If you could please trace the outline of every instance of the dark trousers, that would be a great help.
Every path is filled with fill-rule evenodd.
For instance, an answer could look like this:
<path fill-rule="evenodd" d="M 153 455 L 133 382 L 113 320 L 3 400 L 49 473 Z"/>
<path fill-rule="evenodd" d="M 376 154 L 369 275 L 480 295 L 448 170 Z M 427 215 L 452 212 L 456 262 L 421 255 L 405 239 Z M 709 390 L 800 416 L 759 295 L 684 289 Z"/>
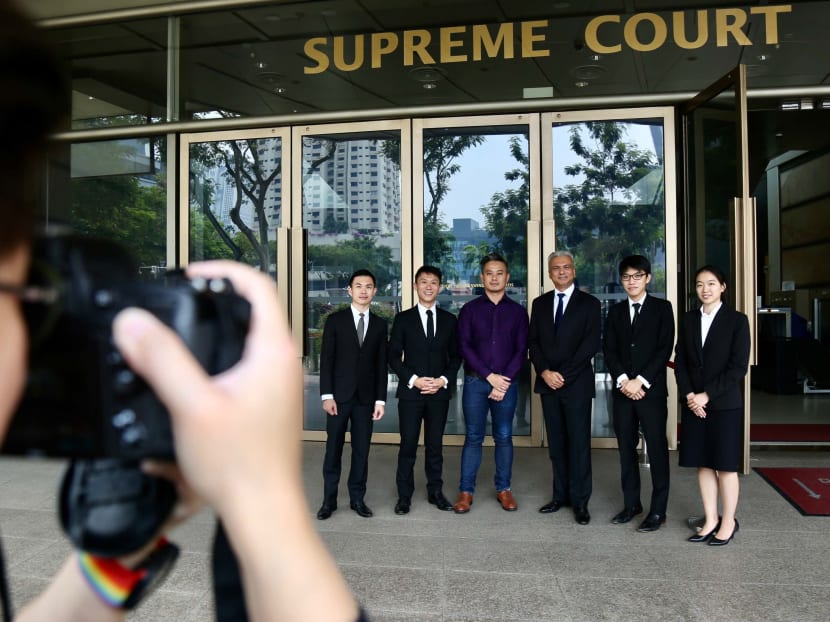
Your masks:
<path fill-rule="evenodd" d="M 213 588 L 217 622 L 246 622 L 248 618 L 238 563 L 235 555 L 231 548 L 225 532 L 221 523 L 217 521 L 217 527 L 214 539 L 212 554 L 212 566 Z"/>
<path fill-rule="evenodd" d="M 442 448 L 444 431 L 448 414 L 449 400 L 441 400 L 425 399 L 423 400 L 399 400 L 398 405 L 400 441 L 396 477 L 399 497 L 412 497 L 414 490 L 414 469 L 421 426 L 423 420 L 425 451 L 425 470 L 428 494 L 441 493 L 443 484 L 442 477 L 443 457 Z"/>
<path fill-rule="evenodd" d="M 667 415 L 666 397 L 653 396 L 636 401 L 630 400 L 621 395 L 615 395 L 613 403 L 613 422 L 619 448 L 621 475 L 621 482 L 624 498 L 624 507 L 629 508 L 640 505 L 640 495 L 641 485 L 637 449 L 640 427 L 642 429 L 650 464 L 652 491 L 650 513 L 665 515 L 667 506 L 669 487 L 669 459 L 666 433 Z"/>
<path fill-rule="evenodd" d="M 374 405 L 362 405 L 352 400 L 345 402 L 337 402 L 338 413 L 335 417 L 327 415 L 327 432 L 326 449 L 323 467 L 324 487 L 324 500 L 330 503 L 336 504 L 341 470 L 342 455 L 346 431 L 350 426 L 352 455 L 348 483 L 350 501 L 363 501 L 365 495 L 368 470 L 368 457 L 373 427 L 372 413 Z"/>
<path fill-rule="evenodd" d="M 587 507 L 592 491 L 591 440 L 591 415 L 592 399 L 583 397 L 571 397 L 554 392 L 550 394 L 542 394 L 541 397 L 550 457 L 553 468 L 553 499 L 565 503 L 569 503 L 576 507 Z"/>

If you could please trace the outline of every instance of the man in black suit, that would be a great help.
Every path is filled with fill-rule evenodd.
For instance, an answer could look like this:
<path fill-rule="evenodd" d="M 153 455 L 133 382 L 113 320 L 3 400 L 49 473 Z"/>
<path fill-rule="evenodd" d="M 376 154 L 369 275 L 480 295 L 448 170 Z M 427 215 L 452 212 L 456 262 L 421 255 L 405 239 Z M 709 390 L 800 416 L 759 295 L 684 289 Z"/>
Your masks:
<path fill-rule="evenodd" d="M 413 472 L 422 420 L 424 428 L 425 455 L 428 501 L 440 510 L 449 511 L 454 507 L 443 495 L 442 468 L 443 464 L 442 443 L 450 401 L 455 389 L 457 374 L 461 361 L 458 350 L 457 319 L 452 313 L 439 309 L 435 303 L 441 287 L 442 273 L 437 267 L 423 266 L 416 272 L 414 285 L 419 301 L 415 307 L 401 312 L 394 318 L 388 350 L 390 365 L 400 380 L 397 388 L 400 440 L 396 478 L 398 497 L 394 512 L 400 515 L 409 513 L 414 487 Z"/>
<path fill-rule="evenodd" d="M 328 519 L 337 508 L 337 496 L 345 434 L 350 422 L 352 454 L 348 486 L 351 508 L 362 517 L 372 517 L 372 512 L 364 501 L 367 477 L 369 449 L 374 421 L 381 419 L 384 415 L 387 386 L 387 338 L 388 324 L 384 319 L 370 311 L 371 302 L 377 290 L 374 276 L 369 270 L 358 270 L 351 276 L 348 292 L 352 300 L 350 307 L 331 314 L 326 321 L 323 334 L 320 359 L 320 387 L 323 410 L 327 413 L 327 442 L 323 468 L 324 484 L 324 499 L 316 517 L 321 520 Z"/>
<path fill-rule="evenodd" d="M 537 374 L 534 389 L 541 397 L 550 457 L 553 467 L 553 499 L 539 509 L 540 513 L 553 513 L 565 506 L 573 505 L 575 521 L 584 526 L 591 520 L 587 505 L 592 491 L 591 450 L 591 416 L 595 385 L 592 358 L 600 348 L 600 303 L 596 298 L 577 289 L 574 284 L 576 273 L 572 253 L 557 250 L 548 257 L 549 275 L 556 289 L 536 298 L 532 304 L 529 339 L 530 357 Z"/>
<path fill-rule="evenodd" d="M 643 532 L 655 531 L 665 522 L 669 488 L 669 460 L 666 434 L 667 416 L 667 376 L 666 365 L 671 355 L 676 332 L 671 302 L 648 295 L 645 289 L 652 279 L 650 262 L 643 255 L 632 255 L 623 259 L 619 266 L 620 279 L 628 297 L 609 309 L 604 332 L 604 348 L 605 362 L 615 386 L 613 393 L 613 422 L 619 448 L 624 508 L 611 519 L 614 524 L 627 523 L 643 511 L 640 498 L 640 476 L 637 455 L 638 431 L 642 428 L 651 467 L 652 493 L 649 513 L 637 530 Z"/>

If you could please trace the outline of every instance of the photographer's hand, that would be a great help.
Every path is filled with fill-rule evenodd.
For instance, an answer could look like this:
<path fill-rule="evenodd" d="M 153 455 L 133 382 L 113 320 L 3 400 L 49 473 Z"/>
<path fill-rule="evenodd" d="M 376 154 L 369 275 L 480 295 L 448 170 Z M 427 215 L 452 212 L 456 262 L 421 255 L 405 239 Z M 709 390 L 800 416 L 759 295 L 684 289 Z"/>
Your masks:
<path fill-rule="evenodd" d="M 146 311 L 131 308 L 118 315 L 113 328 L 116 343 L 132 368 L 146 379 L 171 412 L 178 462 L 188 482 L 221 516 L 241 565 L 248 606 L 253 619 L 353 621 L 357 616 L 357 605 L 311 523 L 301 478 L 302 369 L 271 279 L 249 267 L 234 262 L 209 262 L 190 266 L 187 271 L 190 277 L 229 278 L 237 292 L 252 304 L 249 332 L 241 361 L 223 373 L 211 378 L 172 331 Z"/>

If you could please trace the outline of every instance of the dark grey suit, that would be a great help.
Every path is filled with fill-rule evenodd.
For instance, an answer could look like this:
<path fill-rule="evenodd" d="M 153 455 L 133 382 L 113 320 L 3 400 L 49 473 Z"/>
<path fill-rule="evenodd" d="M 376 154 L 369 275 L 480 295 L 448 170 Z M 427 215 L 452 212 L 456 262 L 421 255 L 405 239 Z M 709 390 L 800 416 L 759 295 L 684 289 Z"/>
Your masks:
<path fill-rule="evenodd" d="M 339 414 L 327 417 L 327 433 L 326 450 L 323 468 L 324 484 L 324 502 L 336 506 L 337 492 L 341 470 L 341 457 L 347 429 L 351 424 L 352 457 L 348 485 L 350 501 L 363 501 L 366 489 L 369 450 L 373 428 L 372 413 L 376 401 L 386 401 L 387 369 L 386 360 L 388 323 L 382 318 L 370 312 L 362 348 L 359 344 L 351 307 L 331 314 L 326 320 L 322 341 L 320 361 L 320 395 L 333 394 Z"/>
<path fill-rule="evenodd" d="M 591 439 L 591 410 L 595 387 L 592 358 L 600 348 L 600 331 L 601 317 L 599 301 L 591 295 L 575 289 L 563 315 L 561 327 L 557 330 L 554 325 L 555 290 L 536 298 L 532 304 L 529 338 L 530 357 L 537 374 L 534 391 L 541 394 L 549 451 L 553 469 L 553 500 L 585 508 L 592 492 L 590 447 Z M 550 388 L 540 375 L 545 370 L 557 371 L 564 376 L 564 386 L 557 390 Z"/>

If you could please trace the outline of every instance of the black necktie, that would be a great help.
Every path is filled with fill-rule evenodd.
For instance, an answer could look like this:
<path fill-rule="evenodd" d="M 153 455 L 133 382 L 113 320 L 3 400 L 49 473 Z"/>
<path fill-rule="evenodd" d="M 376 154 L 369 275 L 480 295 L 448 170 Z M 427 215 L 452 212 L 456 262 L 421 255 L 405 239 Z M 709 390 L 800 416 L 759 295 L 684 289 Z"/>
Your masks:
<path fill-rule="evenodd" d="M 641 303 L 633 303 L 632 306 L 633 306 L 634 312 L 631 324 L 632 328 L 635 326 L 639 316 L 640 311 Z"/>
<path fill-rule="evenodd" d="M 554 317 L 555 329 L 558 330 L 563 316 L 564 306 L 563 302 L 565 295 L 564 293 L 558 293 L 558 301 Z"/>
<path fill-rule="evenodd" d="M 427 310 L 426 312 L 427 318 L 426 333 L 428 341 L 434 339 L 434 327 L 433 314 L 432 310 Z"/>
<path fill-rule="evenodd" d="M 364 339 L 365 326 L 364 319 L 364 314 L 360 312 L 357 327 L 357 334 L 359 345 L 362 347 Z"/>

